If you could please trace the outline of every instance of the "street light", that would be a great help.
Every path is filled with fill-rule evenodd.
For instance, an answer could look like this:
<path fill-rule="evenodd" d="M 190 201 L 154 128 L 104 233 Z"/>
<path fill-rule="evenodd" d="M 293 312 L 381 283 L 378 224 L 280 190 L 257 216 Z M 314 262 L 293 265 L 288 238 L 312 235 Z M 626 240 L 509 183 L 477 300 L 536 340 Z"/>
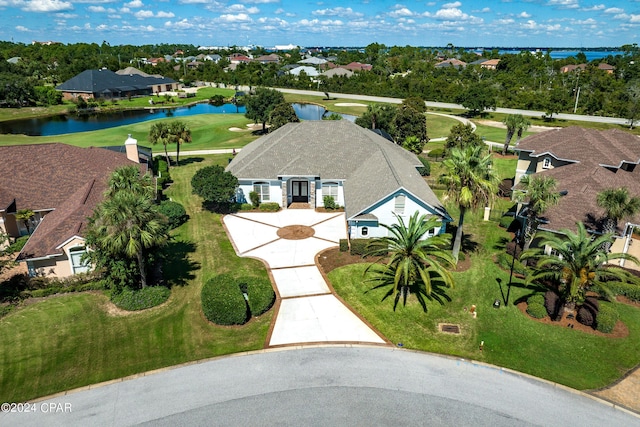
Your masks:
<path fill-rule="evenodd" d="M 512 280 L 516 255 L 517 250 L 520 243 L 521 229 L 517 229 L 515 233 L 514 244 L 512 256 L 512 261 L 510 271 L 510 276 L 508 284 L 508 289 L 505 304 L 506 307 L 508 305 L 510 293 L 510 289 L 512 284 Z"/>

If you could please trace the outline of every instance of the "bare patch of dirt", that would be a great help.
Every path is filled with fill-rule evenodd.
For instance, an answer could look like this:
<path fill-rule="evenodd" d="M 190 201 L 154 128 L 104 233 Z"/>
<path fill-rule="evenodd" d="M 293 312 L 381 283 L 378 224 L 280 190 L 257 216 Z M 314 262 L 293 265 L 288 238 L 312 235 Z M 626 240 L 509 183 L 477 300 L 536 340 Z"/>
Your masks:
<path fill-rule="evenodd" d="M 472 262 L 470 256 L 467 255 L 464 260 L 459 260 L 454 271 L 458 272 L 462 272 L 468 270 L 471 266 Z"/>
<path fill-rule="evenodd" d="M 324 272 L 326 274 L 337 268 L 347 265 L 358 263 L 370 263 L 374 260 L 357 255 L 352 255 L 348 252 L 340 252 L 339 248 L 331 248 L 320 253 L 317 258 L 319 266 Z"/>
<path fill-rule="evenodd" d="M 567 319 L 565 314 L 560 321 L 554 321 L 547 317 L 540 319 L 533 318 L 526 312 L 527 306 L 526 301 L 522 301 L 517 306 L 521 312 L 532 320 L 537 322 L 566 328 L 570 328 L 582 332 L 594 335 L 611 338 L 623 338 L 629 335 L 629 331 L 626 325 L 621 321 L 617 322 L 614 329 L 611 333 L 603 333 L 580 323 L 575 319 Z"/>
<path fill-rule="evenodd" d="M 315 230 L 311 227 L 300 225 L 290 225 L 278 229 L 277 234 L 281 238 L 289 240 L 298 240 L 305 239 L 311 237 L 315 234 Z"/>
<path fill-rule="evenodd" d="M 628 298 L 626 296 L 618 295 L 616 298 L 617 301 L 621 303 L 639 308 L 640 308 L 640 301 L 635 301 Z"/>

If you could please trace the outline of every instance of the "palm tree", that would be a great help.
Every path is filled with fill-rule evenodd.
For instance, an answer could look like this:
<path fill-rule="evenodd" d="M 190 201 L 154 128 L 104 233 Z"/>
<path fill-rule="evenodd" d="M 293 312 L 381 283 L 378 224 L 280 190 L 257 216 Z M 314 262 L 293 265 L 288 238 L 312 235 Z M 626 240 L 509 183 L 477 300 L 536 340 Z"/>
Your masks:
<path fill-rule="evenodd" d="M 443 163 L 446 170 L 445 174 L 440 177 L 440 182 L 447 186 L 447 198 L 453 199 L 457 204 L 460 211 L 458 225 L 453 246 L 453 256 L 457 263 L 462 241 L 464 220 L 467 210 L 474 210 L 481 206 L 485 206 L 489 204 L 497 192 L 499 179 L 491 167 L 491 155 L 483 153 L 484 147 L 480 146 L 469 146 L 464 149 L 452 148 L 449 156 Z"/>
<path fill-rule="evenodd" d="M 559 234 L 545 232 L 539 233 L 542 238 L 540 248 L 533 249 L 523 252 L 522 259 L 532 258 L 537 260 L 536 267 L 528 276 L 527 281 L 531 282 L 535 280 L 551 280 L 557 284 L 560 291 L 560 295 L 568 309 L 573 309 L 576 303 L 581 304 L 584 300 L 587 291 L 595 291 L 611 299 L 612 295 L 607 283 L 616 280 L 623 282 L 633 282 L 637 283 L 637 279 L 627 271 L 619 267 L 606 263 L 616 260 L 629 260 L 636 263 L 639 261 L 632 255 L 621 253 L 610 253 L 603 249 L 604 243 L 612 241 L 613 235 L 609 233 L 594 237 L 588 233 L 583 223 L 579 222 L 577 234 L 567 229 L 561 230 Z M 552 254 L 545 253 L 544 247 L 551 249 Z"/>
<path fill-rule="evenodd" d="M 405 225 L 404 220 L 396 215 L 398 222 L 390 226 L 385 224 L 381 224 L 389 230 L 390 236 L 373 239 L 367 246 L 367 254 L 380 257 L 377 262 L 372 264 L 365 270 L 365 274 L 371 271 L 375 273 L 374 277 L 368 280 L 376 285 L 372 289 L 391 286 L 384 298 L 394 295 L 394 311 L 401 297 L 405 305 L 409 294 L 413 291 L 425 311 L 426 307 L 425 298 L 434 299 L 442 303 L 442 297 L 446 298 L 442 286 L 453 287 L 454 282 L 450 272 L 445 268 L 455 266 L 455 262 L 452 256 L 442 248 L 450 245 L 450 237 L 447 233 L 424 238 L 430 231 L 441 226 L 440 221 L 433 217 L 427 219 L 426 215 L 419 216 L 417 210 L 409 219 L 408 225 Z M 388 259 L 385 265 L 379 262 L 384 259 Z"/>
<path fill-rule="evenodd" d="M 547 209 L 555 205 L 559 202 L 561 195 L 556 189 L 556 181 L 553 177 L 536 175 L 527 175 L 522 177 L 520 182 L 523 190 L 516 193 L 515 197 L 517 201 L 521 202 L 528 198 L 525 229 L 524 232 L 524 250 L 528 249 L 532 242 L 540 222 L 540 218 Z"/>
<path fill-rule="evenodd" d="M 158 143 L 163 144 L 164 148 L 167 165 L 170 166 L 170 159 L 168 155 L 167 146 L 171 141 L 169 130 L 169 126 L 164 122 L 157 122 L 152 125 L 149 132 L 148 139 L 153 146 Z"/>
<path fill-rule="evenodd" d="M 114 171 L 110 176 L 108 182 L 108 189 L 106 193 L 106 197 L 111 197 L 116 193 L 122 191 L 129 191 L 148 198 L 152 198 L 154 195 L 153 183 L 149 174 L 146 174 L 140 177 L 140 169 L 135 166 L 125 166 L 115 169 Z"/>
<path fill-rule="evenodd" d="M 146 196 L 130 191 L 117 191 L 111 197 L 107 197 L 96 209 L 90 221 L 90 232 L 95 238 L 98 249 L 116 255 L 120 255 L 136 259 L 139 269 L 142 287 L 147 287 L 146 261 L 145 250 L 162 245 L 166 242 L 167 237 L 165 232 L 166 228 L 163 222 L 163 216 L 159 214 L 153 202 Z"/>
<path fill-rule="evenodd" d="M 185 123 L 181 121 L 174 121 L 169 127 L 169 139 L 176 144 L 176 164 L 179 165 L 179 161 L 180 145 L 184 143 L 190 143 L 192 140 L 191 131 Z"/>
<path fill-rule="evenodd" d="M 612 188 L 603 190 L 597 194 L 597 205 L 604 209 L 606 218 L 603 229 L 605 233 L 615 234 L 620 220 L 636 215 L 640 210 L 640 198 L 636 197 L 630 197 L 627 188 L 622 187 L 616 189 Z M 611 245 L 610 243 L 604 248 L 608 251 Z"/>
<path fill-rule="evenodd" d="M 510 142 L 514 134 L 517 134 L 517 138 L 516 143 L 521 139 L 523 133 L 530 126 L 530 122 L 526 118 L 520 114 L 511 114 L 506 117 L 503 122 L 506 126 L 507 130 L 505 141 L 502 152 L 503 155 L 505 155 L 509 147 Z"/>

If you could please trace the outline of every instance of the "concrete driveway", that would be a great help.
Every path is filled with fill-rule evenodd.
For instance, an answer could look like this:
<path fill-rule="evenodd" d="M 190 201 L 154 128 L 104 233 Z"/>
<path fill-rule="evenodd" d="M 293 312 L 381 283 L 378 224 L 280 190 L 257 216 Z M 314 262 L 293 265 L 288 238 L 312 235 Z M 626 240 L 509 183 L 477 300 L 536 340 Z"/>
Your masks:
<path fill-rule="evenodd" d="M 306 343 L 352 342 L 385 344 L 385 340 L 339 300 L 331 291 L 315 262 L 316 255 L 323 250 L 337 246 L 341 238 L 346 238 L 346 226 L 344 213 L 320 213 L 310 209 L 289 209 L 274 213 L 241 213 L 224 216 L 223 221 L 238 256 L 258 258 L 267 264 L 280 299 L 276 306 L 277 312 L 268 341 L 268 346 L 276 346 Z M 287 231 L 294 229 L 304 235 L 288 235 Z"/>

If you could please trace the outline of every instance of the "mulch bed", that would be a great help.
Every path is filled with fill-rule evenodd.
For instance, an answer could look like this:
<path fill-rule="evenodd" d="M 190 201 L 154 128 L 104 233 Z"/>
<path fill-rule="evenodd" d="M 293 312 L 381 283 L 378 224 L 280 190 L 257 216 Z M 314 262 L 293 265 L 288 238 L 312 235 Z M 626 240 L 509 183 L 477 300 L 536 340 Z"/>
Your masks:
<path fill-rule="evenodd" d="M 567 319 L 565 314 L 560 321 L 553 321 L 548 316 L 541 319 L 532 318 L 526 311 L 527 305 L 526 301 L 517 304 L 518 309 L 531 320 L 546 324 L 552 325 L 560 327 L 569 328 L 569 325 L 573 325 L 572 329 L 582 332 L 594 335 L 611 338 L 623 338 L 629 336 L 629 331 L 626 325 L 621 321 L 617 322 L 614 329 L 611 333 L 603 333 L 580 323 L 575 319 Z"/>
<path fill-rule="evenodd" d="M 310 227 L 302 225 L 290 225 L 278 229 L 277 234 L 280 238 L 291 240 L 298 240 L 305 239 L 311 237 L 315 234 L 315 230 Z"/>
<path fill-rule="evenodd" d="M 325 274 L 327 274 L 335 269 L 346 265 L 358 263 L 369 263 L 374 261 L 376 259 L 369 257 L 365 258 L 358 255 L 352 255 L 348 252 L 340 252 L 339 248 L 332 248 L 320 253 L 318 257 L 318 262 Z"/>

